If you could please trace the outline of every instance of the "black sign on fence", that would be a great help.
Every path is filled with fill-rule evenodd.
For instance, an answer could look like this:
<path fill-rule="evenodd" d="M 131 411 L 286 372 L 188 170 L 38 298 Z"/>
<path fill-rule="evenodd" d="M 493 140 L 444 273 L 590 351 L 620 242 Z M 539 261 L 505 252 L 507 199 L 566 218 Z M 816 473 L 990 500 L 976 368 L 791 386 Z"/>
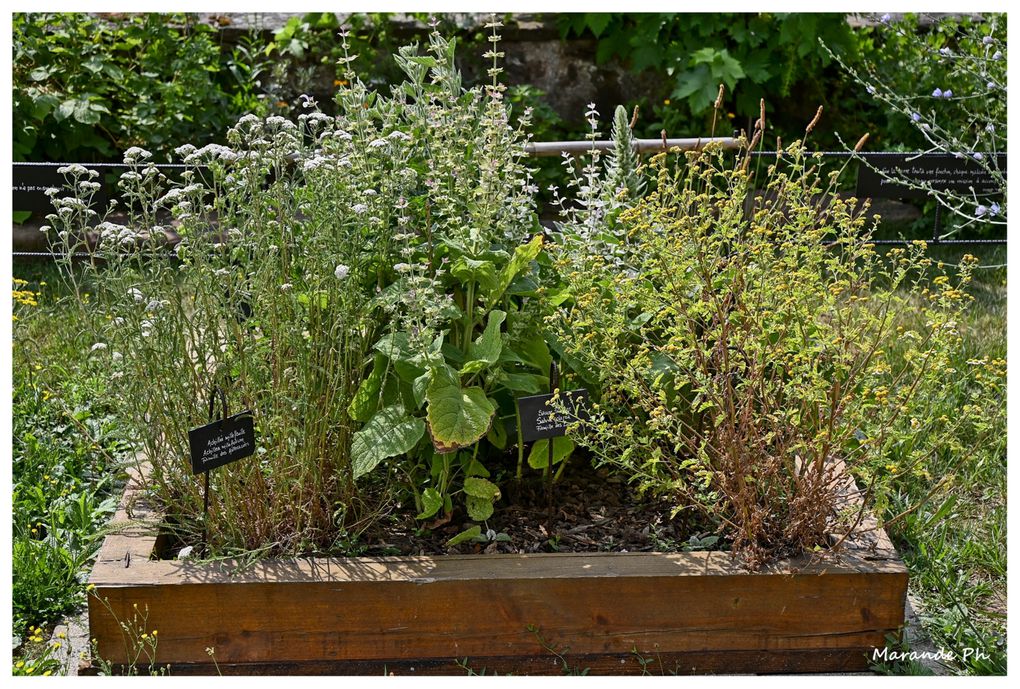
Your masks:
<path fill-rule="evenodd" d="M 14 163 L 12 170 L 12 211 L 28 211 L 38 213 L 50 213 L 54 211 L 50 198 L 45 192 L 50 188 L 57 188 L 61 190 L 60 197 L 68 195 L 64 188 L 68 181 L 58 171 L 59 165 L 28 165 Z M 93 205 L 103 208 L 107 205 L 107 191 L 103 174 L 91 180 L 102 185 L 92 198 Z"/>
<path fill-rule="evenodd" d="M 588 415 L 589 393 L 585 388 L 576 390 L 559 392 L 559 400 L 553 403 L 554 394 L 544 394 L 518 398 L 517 403 L 521 427 L 521 435 L 524 442 L 528 442 L 565 435 L 567 427 L 576 421 L 586 419 Z"/>
<path fill-rule="evenodd" d="M 856 191 L 858 198 L 926 198 L 929 194 L 928 190 L 906 186 L 899 180 L 907 180 L 927 185 L 934 190 L 969 194 L 971 187 L 978 196 L 986 196 L 1001 193 L 1001 185 L 980 162 L 970 157 L 939 153 L 905 153 L 901 154 L 860 154 L 868 163 L 860 166 Z M 1006 170 L 1006 153 L 995 156 L 988 154 L 987 161 L 1005 176 Z"/>
<path fill-rule="evenodd" d="M 253 413 L 249 410 L 188 431 L 192 468 L 194 474 L 206 472 L 252 455 L 256 448 Z"/>

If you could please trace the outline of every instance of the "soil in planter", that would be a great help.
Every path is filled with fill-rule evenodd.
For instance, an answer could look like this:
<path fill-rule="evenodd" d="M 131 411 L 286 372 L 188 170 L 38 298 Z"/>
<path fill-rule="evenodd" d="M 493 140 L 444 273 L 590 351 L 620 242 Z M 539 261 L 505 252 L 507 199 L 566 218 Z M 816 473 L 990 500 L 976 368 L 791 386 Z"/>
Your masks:
<path fill-rule="evenodd" d="M 623 552 L 676 551 L 718 547 L 705 525 L 697 523 L 683 513 L 671 518 L 671 507 L 663 501 L 636 496 L 633 488 L 607 471 L 593 469 L 587 461 L 578 461 L 553 488 L 551 499 L 545 485 L 538 481 L 525 482 L 518 486 L 505 482 L 503 499 L 496 503 L 495 514 L 480 527 L 489 539 L 484 542 L 470 541 L 452 546 L 447 545 L 448 540 L 475 524 L 461 511 L 455 511 L 449 522 L 433 521 L 429 530 L 410 515 L 397 517 L 363 536 L 366 555 L 423 555 L 489 553 Z"/>
<path fill-rule="evenodd" d="M 351 553 L 323 552 L 306 553 L 310 556 L 442 555 L 451 554 L 500 553 L 510 554 L 564 552 L 666 552 L 727 549 L 727 543 L 715 537 L 713 526 L 703 523 L 690 509 L 673 516 L 670 503 L 647 496 L 637 496 L 634 488 L 607 470 L 593 468 L 587 458 L 578 458 L 559 482 L 553 485 L 551 496 L 542 480 L 532 478 L 516 485 L 512 480 L 502 481 L 503 495 L 490 519 L 481 524 L 471 521 L 462 509 L 455 509 L 449 520 L 441 518 L 424 522 L 415 519 L 412 505 L 398 509 L 361 536 L 356 551 Z M 157 558 L 174 559 L 186 545 L 201 547 L 194 537 L 183 536 L 170 519 L 164 526 L 157 541 Z M 446 542 L 475 524 L 480 526 L 486 541 L 473 540 L 451 546 Z"/>

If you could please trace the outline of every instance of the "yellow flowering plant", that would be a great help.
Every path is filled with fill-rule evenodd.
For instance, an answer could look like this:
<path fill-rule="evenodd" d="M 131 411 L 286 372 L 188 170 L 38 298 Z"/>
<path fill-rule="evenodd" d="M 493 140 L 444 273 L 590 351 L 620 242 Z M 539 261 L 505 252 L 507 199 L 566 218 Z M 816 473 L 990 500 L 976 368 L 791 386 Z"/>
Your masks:
<path fill-rule="evenodd" d="M 566 225 L 554 253 L 560 273 L 569 277 L 569 296 L 546 320 L 571 363 L 594 379 L 598 400 L 590 420 L 576 425 L 574 437 L 602 462 L 620 469 L 643 490 L 672 497 L 676 510 L 710 521 L 752 567 L 772 557 L 831 546 L 830 534 L 860 529 L 863 511 L 847 503 L 847 486 L 838 479 L 843 464 L 861 479 L 863 501 L 881 512 L 897 476 L 922 471 L 934 453 L 968 453 L 959 440 L 968 433 L 980 433 L 988 401 L 976 387 L 973 401 L 947 424 L 934 417 L 942 407 L 930 402 L 945 390 L 947 376 L 962 379 L 968 373 L 951 368 L 961 348 L 960 315 L 970 299 L 965 292 L 975 261 L 967 257 L 952 276 L 928 259 L 923 241 L 882 254 L 870 240 L 873 228 L 863 203 L 834 193 L 839 170 L 828 173 L 798 142 L 767 160 L 747 153 L 760 139 L 759 132 L 737 157 L 719 150 L 690 152 L 674 165 L 662 153 L 651 162 L 657 173 L 655 190 L 619 216 L 612 253 L 584 238 L 583 221 Z"/>

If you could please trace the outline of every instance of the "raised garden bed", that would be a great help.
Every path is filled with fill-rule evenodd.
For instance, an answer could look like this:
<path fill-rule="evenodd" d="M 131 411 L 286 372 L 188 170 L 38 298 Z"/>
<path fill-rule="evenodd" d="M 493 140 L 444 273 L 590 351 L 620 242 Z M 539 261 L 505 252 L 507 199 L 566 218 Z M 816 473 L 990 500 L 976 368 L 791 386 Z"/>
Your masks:
<path fill-rule="evenodd" d="M 119 623 L 145 614 L 145 630 L 158 630 L 157 665 L 171 665 L 171 673 L 293 674 L 463 673 L 468 670 L 558 675 L 564 668 L 600 674 L 641 673 L 772 673 L 866 670 L 873 648 L 882 647 L 903 622 L 907 572 L 882 530 L 865 532 L 866 539 L 845 543 L 840 556 L 807 556 L 785 560 L 750 574 L 726 552 L 654 553 L 575 553 L 317 558 L 259 561 L 244 568 L 239 562 L 198 563 L 156 558 L 164 547 L 153 526 L 160 516 L 145 500 L 135 477 L 129 484 L 115 519 L 123 527 L 105 540 L 90 579 L 95 588 L 89 604 L 90 629 L 100 657 L 116 665 L 128 664 L 131 651 Z"/>

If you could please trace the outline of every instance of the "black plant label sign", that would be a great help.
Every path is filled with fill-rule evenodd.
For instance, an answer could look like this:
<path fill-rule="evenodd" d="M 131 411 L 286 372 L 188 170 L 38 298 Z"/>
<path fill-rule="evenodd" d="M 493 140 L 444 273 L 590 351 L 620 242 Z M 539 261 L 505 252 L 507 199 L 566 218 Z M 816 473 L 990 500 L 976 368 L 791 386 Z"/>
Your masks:
<path fill-rule="evenodd" d="M 197 474 L 211 470 L 252 455 L 256 449 L 253 412 L 246 411 L 188 431 L 193 473 Z"/>
<path fill-rule="evenodd" d="M 926 184 L 936 191 L 947 191 L 969 194 L 971 187 L 977 196 L 986 196 L 1000 193 L 1003 188 L 981 163 L 970 157 L 957 157 L 951 154 L 938 153 L 916 154 L 875 155 L 863 154 L 864 159 L 878 170 L 873 169 L 868 165 L 860 165 L 856 195 L 860 198 L 925 198 L 930 194 L 926 190 L 908 187 L 896 180 L 905 180 Z M 1006 175 L 1006 154 L 988 155 L 984 158 L 990 167 Z M 883 174 L 893 178 L 888 180 Z"/>
<path fill-rule="evenodd" d="M 574 422 L 588 418 L 589 393 L 585 388 L 571 391 L 560 391 L 558 400 L 553 402 L 554 394 L 534 395 L 517 399 L 522 438 L 524 442 L 528 442 L 565 435 L 567 427 Z"/>

